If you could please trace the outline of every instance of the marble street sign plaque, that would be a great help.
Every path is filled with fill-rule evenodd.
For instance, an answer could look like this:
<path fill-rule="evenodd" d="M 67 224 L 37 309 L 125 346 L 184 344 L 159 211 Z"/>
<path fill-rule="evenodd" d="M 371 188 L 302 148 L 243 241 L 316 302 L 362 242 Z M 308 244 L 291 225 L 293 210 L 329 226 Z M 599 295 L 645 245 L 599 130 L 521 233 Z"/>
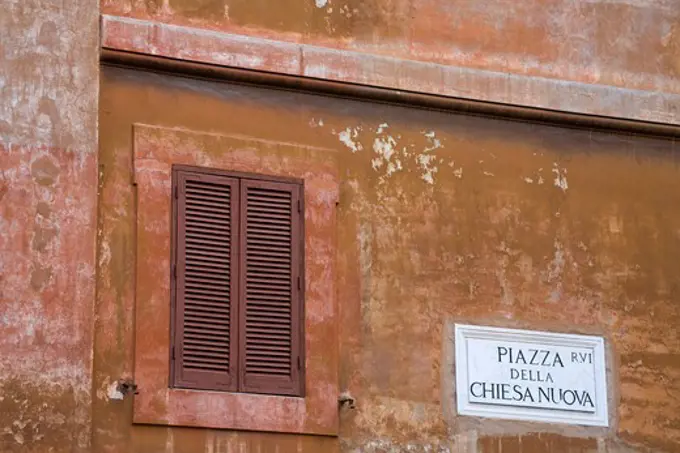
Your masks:
<path fill-rule="evenodd" d="M 464 415 L 597 426 L 608 426 L 604 341 L 601 337 L 455 324 L 456 390 L 458 414 Z"/>

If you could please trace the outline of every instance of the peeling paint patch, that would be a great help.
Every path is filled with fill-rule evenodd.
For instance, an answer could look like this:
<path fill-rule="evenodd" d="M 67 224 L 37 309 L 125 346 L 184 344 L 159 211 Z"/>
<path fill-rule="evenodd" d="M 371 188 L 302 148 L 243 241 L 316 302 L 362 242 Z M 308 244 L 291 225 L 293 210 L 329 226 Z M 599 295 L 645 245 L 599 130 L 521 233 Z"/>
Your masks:
<path fill-rule="evenodd" d="M 566 175 L 567 175 L 567 168 L 560 168 L 557 163 L 554 162 L 552 172 L 555 174 L 554 185 L 559 188 L 565 193 L 568 188 L 568 183 Z"/>
<path fill-rule="evenodd" d="M 395 147 L 397 144 L 396 140 L 391 136 L 387 136 L 375 138 L 373 145 L 373 150 L 376 156 L 372 161 L 372 166 L 375 171 L 380 168 L 386 163 L 385 176 L 387 177 L 402 169 L 402 162 L 397 157 L 394 161 L 390 160 L 395 153 Z"/>
<path fill-rule="evenodd" d="M 398 172 L 405 171 L 409 172 L 413 169 L 408 167 L 408 163 L 415 163 L 420 173 L 420 178 L 428 184 L 434 184 L 436 174 L 439 170 L 438 165 L 449 165 L 453 169 L 454 177 L 462 179 L 463 171 L 462 167 L 456 167 L 454 161 L 446 162 L 448 160 L 433 153 L 435 151 L 444 147 L 440 139 L 436 136 L 436 132 L 431 130 L 420 131 L 422 135 L 426 140 L 425 146 L 420 142 L 416 142 L 406 139 L 402 139 L 401 135 L 389 135 L 386 130 L 390 127 L 388 123 L 383 122 L 375 127 L 369 127 L 368 130 L 375 133 L 372 147 L 374 156 L 371 160 L 371 166 L 374 171 L 383 173 L 379 176 L 379 184 L 385 183 L 389 177 Z M 354 153 L 364 150 L 358 135 L 363 130 L 361 126 L 354 127 L 350 126 L 338 133 L 332 131 L 344 145 Z M 313 127 L 322 126 L 313 119 L 310 123 Z M 422 149 L 421 153 L 417 149 Z"/>
<path fill-rule="evenodd" d="M 430 144 L 424 149 L 423 154 L 418 155 L 416 159 L 422 171 L 421 177 L 427 184 L 434 184 L 434 177 L 438 170 L 436 163 L 436 156 L 430 154 L 426 154 L 441 148 L 444 148 L 439 138 L 436 137 L 436 133 L 431 130 L 422 132 Z"/>
<path fill-rule="evenodd" d="M 459 179 L 462 179 L 463 175 L 463 168 L 459 166 L 460 167 L 456 167 L 456 163 L 453 160 L 448 163 L 448 166 L 452 168 L 454 176 Z"/>
<path fill-rule="evenodd" d="M 416 158 L 423 172 L 421 175 L 422 179 L 429 184 L 434 184 L 434 176 L 439 169 L 435 166 L 431 163 L 435 160 L 435 156 L 431 155 L 423 154 L 419 154 Z"/>
<path fill-rule="evenodd" d="M 374 140 L 373 149 L 375 153 L 381 155 L 388 162 L 395 151 L 393 147 L 397 144 L 395 140 L 391 135 L 383 138 L 377 138 Z"/>
<path fill-rule="evenodd" d="M 359 131 L 361 131 L 361 127 L 353 128 L 349 127 L 339 133 L 338 132 L 338 137 L 341 142 L 354 153 L 363 150 L 361 143 L 355 140 L 358 136 Z"/>
<path fill-rule="evenodd" d="M 556 283 L 550 294 L 549 302 L 557 302 L 560 300 L 562 293 L 562 278 L 566 262 L 564 249 L 560 241 L 556 239 L 554 242 L 554 255 L 549 267 L 547 278 L 548 283 Z"/>
<path fill-rule="evenodd" d="M 111 381 L 110 377 L 107 376 L 103 381 L 100 388 L 97 389 L 96 394 L 97 398 L 101 400 L 123 400 L 124 396 L 117 381 Z"/>
<path fill-rule="evenodd" d="M 430 130 L 431 131 L 424 132 L 424 136 L 427 138 L 431 145 L 424 150 L 424 152 L 427 152 L 435 150 L 443 147 L 441 143 L 440 139 L 437 138 L 435 132 Z"/>
<path fill-rule="evenodd" d="M 324 126 L 324 122 L 323 119 L 319 118 L 320 119 L 312 118 L 309 123 L 310 126 L 314 128 L 318 127 L 322 127 Z"/>
<path fill-rule="evenodd" d="M 534 184 L 541 185 L 545 182 L 543 177 L 542 174 L 543 168 L 539 168 L 532 176 L 528 176 L 522 177 L 522 179 L 525 183 L 530 184 Z"/>
<path fill-rule="evenodd" d="M 108 386 L 108 390 L 107 395 L 109 400 L 123 400 L 124 396 L 122 392 L 120 391 L 119 386 L 117 382 L 113 382 Z"/>
<path fill-rule="evenodd" d="M 328 4 L 328 0 L 315 0 L 315 4 L 317 8 L 323 8 Z"/>

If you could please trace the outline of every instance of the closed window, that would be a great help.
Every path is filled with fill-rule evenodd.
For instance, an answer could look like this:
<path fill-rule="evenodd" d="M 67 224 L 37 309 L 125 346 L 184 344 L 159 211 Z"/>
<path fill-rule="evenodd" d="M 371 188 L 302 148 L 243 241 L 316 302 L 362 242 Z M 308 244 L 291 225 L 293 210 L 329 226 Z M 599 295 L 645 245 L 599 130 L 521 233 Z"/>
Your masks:
<path fill-rule="evenodd" d="M 202 390 L 300 396 L 304 394 L 303 284 L 304 280 L 303 184 L 300 180 L 228 172 L 194 167 L 173 166 L 172 331 L 170 383 L 173 387 Z"/>

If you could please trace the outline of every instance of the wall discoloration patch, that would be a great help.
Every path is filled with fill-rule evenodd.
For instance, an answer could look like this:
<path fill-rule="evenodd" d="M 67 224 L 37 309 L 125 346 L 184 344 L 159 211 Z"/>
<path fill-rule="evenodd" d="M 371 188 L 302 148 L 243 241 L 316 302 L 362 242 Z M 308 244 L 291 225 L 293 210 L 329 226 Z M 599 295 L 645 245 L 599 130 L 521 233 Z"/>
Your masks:
<path fill-rule="evenodd" d="M 48 156 L 42 156 L 31 163 L 31 174 L 36 183 L 45 186 L 51 186 L 55 184 L 59 174 L 59 169 L 56 163 Z"/>
<path fill-rule="evenodd" d="M 88 396 L 90 391 L 91 315 L 93 267 L 94 213 L 94 158 L 83 161 L 77 153 L 60 148 L 20 146 L 0 147 L 2 171 L 11 182 L 0 209 L 0 248 L 3 252 L 0 262 L 0 298 L 4 307 L 0 322 L 1 373 L 5 383 L 14 382 L 13 393 L 2 393 L 2 404 L 12 404 L 0 415 L 0 432 L 11 433 L 29 451 L 89 451 L 90 410 Z M 22 420 L 17 421 L 13 410 L 21 407 Z"/>
<path fill-rule="evenodd" d="M 4 2 L 0 16 L 0 230 L 0 429 L 0 451 L 71 453 L 90 452 L 91 403 L 92 307 L 94 296 L 94 258 L 95 244 L 98 69 L 98 2 L 75 0 L 59 5 L 38 1 Z"/>
<path fill-rule="evenodd" d="M 87 436 L 78 433 L 84 421 L 81 417 L 73 417 L 78 405 L 87 404 L 88 394 L 77 393 L 70 383 L 46 383 L 40 387 L 34 387 L 17 379 L 6 379 L 0 388 L 0 409 L 3 414 L 12 414 L 12 421 L 7 423 L 0 434 L 0 448 L 4 451 L 40 452 L 49 451 L 77 451 L 79 445 L 88 441 Z"/>

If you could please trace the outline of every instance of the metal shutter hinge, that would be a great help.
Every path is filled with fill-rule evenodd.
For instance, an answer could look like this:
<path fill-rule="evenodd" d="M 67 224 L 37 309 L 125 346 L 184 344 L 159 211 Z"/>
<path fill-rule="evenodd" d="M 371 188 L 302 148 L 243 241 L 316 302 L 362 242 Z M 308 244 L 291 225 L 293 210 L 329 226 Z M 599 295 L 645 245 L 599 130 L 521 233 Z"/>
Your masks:
<path fill-rule="evenodd" d="M 297 203 L 297 208 L 298 212 L 302 212 L 301 201 L 302 200 L 298 200 Z"/>
<path fill-rule="evenodd" d="M 176 264 L 173 264 L 172 267 L 172 279 L 175 280 L 177 279 L 177 268 Z"/>
<path fill-rule="evenodd" d="M 176 358 L 176 354 L 174 345 L 171 350 L 171 356 L 172 360 L 175 360 Z"/>
<path fill-rule="evenodd" d="M 177 199 L 178 199 L 178 186 L 175 186 L 174 191 L 174 198 Z"/>
<path fill-rule="evenodd" d="M 301 290 L 301 277 L 298 276 L 297 279 L 297 286 L 298 290 Z"/>
<path fill-rule="evenodd" d="M 301 359 L 299 355 L 297 358 L 297 366 L 298 370 L 301 370 Z"/>

